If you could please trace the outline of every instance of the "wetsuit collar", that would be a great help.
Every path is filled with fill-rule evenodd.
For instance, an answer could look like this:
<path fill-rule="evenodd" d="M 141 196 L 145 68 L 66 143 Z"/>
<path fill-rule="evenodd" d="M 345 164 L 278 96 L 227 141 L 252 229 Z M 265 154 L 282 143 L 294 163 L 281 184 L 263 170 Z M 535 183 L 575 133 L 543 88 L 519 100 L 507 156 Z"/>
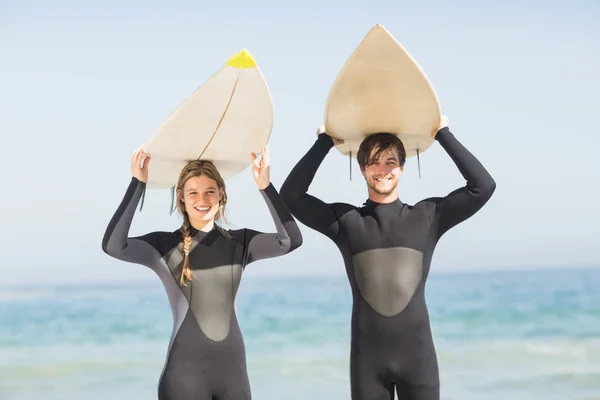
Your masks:
<path fill-rule="evenodd" d="M 394 201 L 389 203 L 379 203 L 374 201 L 368 198 L 364 204 L 366 210 L 379 214 L 396 213 L 400 211 L 404 205 L 404 204 L 399 198 Z"/>
<path fill-rule="evenodd" d="M 192 237 L 203 237 L 210 233 L 211 233 L 217 229 L 217 224 L 213 222 L 213 226 L 211 230 L 207 231 L 202 231 L 197 229 L 192 226 L 190 226 L 190 233 Z"/>

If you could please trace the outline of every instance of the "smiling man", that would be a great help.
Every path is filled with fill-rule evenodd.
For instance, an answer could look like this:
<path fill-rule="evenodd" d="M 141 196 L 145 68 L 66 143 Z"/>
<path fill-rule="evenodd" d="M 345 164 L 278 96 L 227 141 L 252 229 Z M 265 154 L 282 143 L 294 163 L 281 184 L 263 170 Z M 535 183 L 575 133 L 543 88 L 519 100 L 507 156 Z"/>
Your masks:
<path fill-rule="evenodd" d="M 443 117 L 441 126 L 433 135 L 451 158 L 466 181 L 466 185 L 442 197 L 425 198 L 412 206 L 403 202 L 398 197 L 398 184 L 404 168 L 406 155 L 404 146 L 396 135 L 385 133 L 370 134 L 362 142 L 357 153 L 357 159 L 368 188 L 368 200 L 360 207 L 344 203 L 327 203 L 306 193 L 322 161 L 333 146 L 344 142 L 329 136 L 321 127 L 317 132 L 318 138 L 309 151 L 292 170 L 281 189 L 281 195 L 291 212 L 300 222 L 332 239 L 342 254 L 353 295 L 350 366 L 351 400 L 393 400 L 395 390 L 400 400 L 440 400 L 438 364 L 424 292 L 434 249 L 441 236 L 451 228 L 472 216 L 489 200 L 495 190 L 495 181 L 481 164 L 450 132 L 447 118 Z"/>

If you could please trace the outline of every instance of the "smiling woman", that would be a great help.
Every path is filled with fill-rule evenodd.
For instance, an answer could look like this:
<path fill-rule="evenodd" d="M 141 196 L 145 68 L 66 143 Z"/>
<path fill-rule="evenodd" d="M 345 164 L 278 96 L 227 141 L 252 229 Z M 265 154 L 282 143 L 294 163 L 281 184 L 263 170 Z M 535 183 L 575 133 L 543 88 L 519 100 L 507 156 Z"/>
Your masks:
<path fill-rule="evenodd" d="M 181 172 L 177 185 L 178 209 L 183 216 L 184 220 L 182 228 L 184 259 L 183 270 L 180 277 L 180 284 L 185 286 L 187 281 L 192 280 L 191 269 L 189 258 L 190 247 L 192 243 L 192 237 L 191 232 L 193 228 L 205 231 L 213 230 L 215 220 L 224 219 L 224 212 L 227 201 L 224 181 L 212 162 L 195 160 L 188 163 Z M 220 232 L 229 237 L 229 233 L 217 225 Z"/>
<path fill-rule="evenodd" d="M 159 383 L 158 396 L 159 400 L 197 398 L 222 400 L 251 398 L 244 343 L 234 307 L 234 302 L 244 268 L 254 261 L 284 255 L 299 247 L 303 241 L 300 230 L 270 181 L 269 149 L 264 148 L 259 162 L 257 154 L 252 154 L 252 169 L 255 180 L 273 218 L 277 233 L 265 233 L 250 229 L 226 230 L 215 222 L 223 219 L 227 197 L 224 179 L 211 161 L 192 160 L 181 170 L 177 185 L 177 206 L 184 220 L 181 228 L 173 232 L 154 232 L 138 237 L 127 237 L 134 214 L 146 185 L 151 156 L 140 149 L 134 152 L 131 161 L 132 178 L 124 198 L 107 227 L 102 244 L 105 253 L 120 260 L 148 266 L 159 276 L 168 295 L 174 320 L 168 355 Z"/>

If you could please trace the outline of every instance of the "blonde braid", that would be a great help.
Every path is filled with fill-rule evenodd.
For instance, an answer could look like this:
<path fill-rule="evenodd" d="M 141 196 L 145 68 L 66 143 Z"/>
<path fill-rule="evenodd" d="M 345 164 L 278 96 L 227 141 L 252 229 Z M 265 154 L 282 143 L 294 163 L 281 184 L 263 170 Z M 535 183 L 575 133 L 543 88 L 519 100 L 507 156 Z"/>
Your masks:
<path fill-rule="evenodd" d="M 183 212 L 184 220 L 182 228 L 183 244 L 184 258 L 184 262 L 182 271 L 180 279 L 180 285 L 187 286 L 187 281 L 192 281 L 191 268 L 189 258 L 190 247 L 192 242 L 191 233 L 190 235 L 191 226 L 187 212 Z"/>

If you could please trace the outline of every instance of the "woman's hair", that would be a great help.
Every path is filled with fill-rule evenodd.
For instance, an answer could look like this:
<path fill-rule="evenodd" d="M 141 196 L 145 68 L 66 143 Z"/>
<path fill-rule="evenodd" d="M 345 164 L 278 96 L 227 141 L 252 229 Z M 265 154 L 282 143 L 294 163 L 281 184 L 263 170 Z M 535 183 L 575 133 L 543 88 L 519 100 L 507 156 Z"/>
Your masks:
<path fill-rule="evenodd" d="M 192 226 L 183 201 L 183 189 L 185 184 L 189 179 L 203 175 L 215 181 L 222 196 L 219 202 L 219 208 L 214 218 L 215 222 L 221 220 L 227 222 L 225 218 L 225 208 L 227 201 L 227 195 L 224 181 L 216 167 L 212 162 L 203 160 L 192 160 L 182 170 L 179 177 L 176 190 L 180 193 L 177 200 L 177 206 L 178 210 L 183 216 L 183 224 L 181 229 L 183 240 L 184 263 L 180 279 L 180 284 L 185 287 L 188 281 L 192 280 L 191 268 L 189 258 L 190 247 L 192 243 L 191 232 Z M 223 234 L 228 235 L 218 224 L 217 227 Z"/>

